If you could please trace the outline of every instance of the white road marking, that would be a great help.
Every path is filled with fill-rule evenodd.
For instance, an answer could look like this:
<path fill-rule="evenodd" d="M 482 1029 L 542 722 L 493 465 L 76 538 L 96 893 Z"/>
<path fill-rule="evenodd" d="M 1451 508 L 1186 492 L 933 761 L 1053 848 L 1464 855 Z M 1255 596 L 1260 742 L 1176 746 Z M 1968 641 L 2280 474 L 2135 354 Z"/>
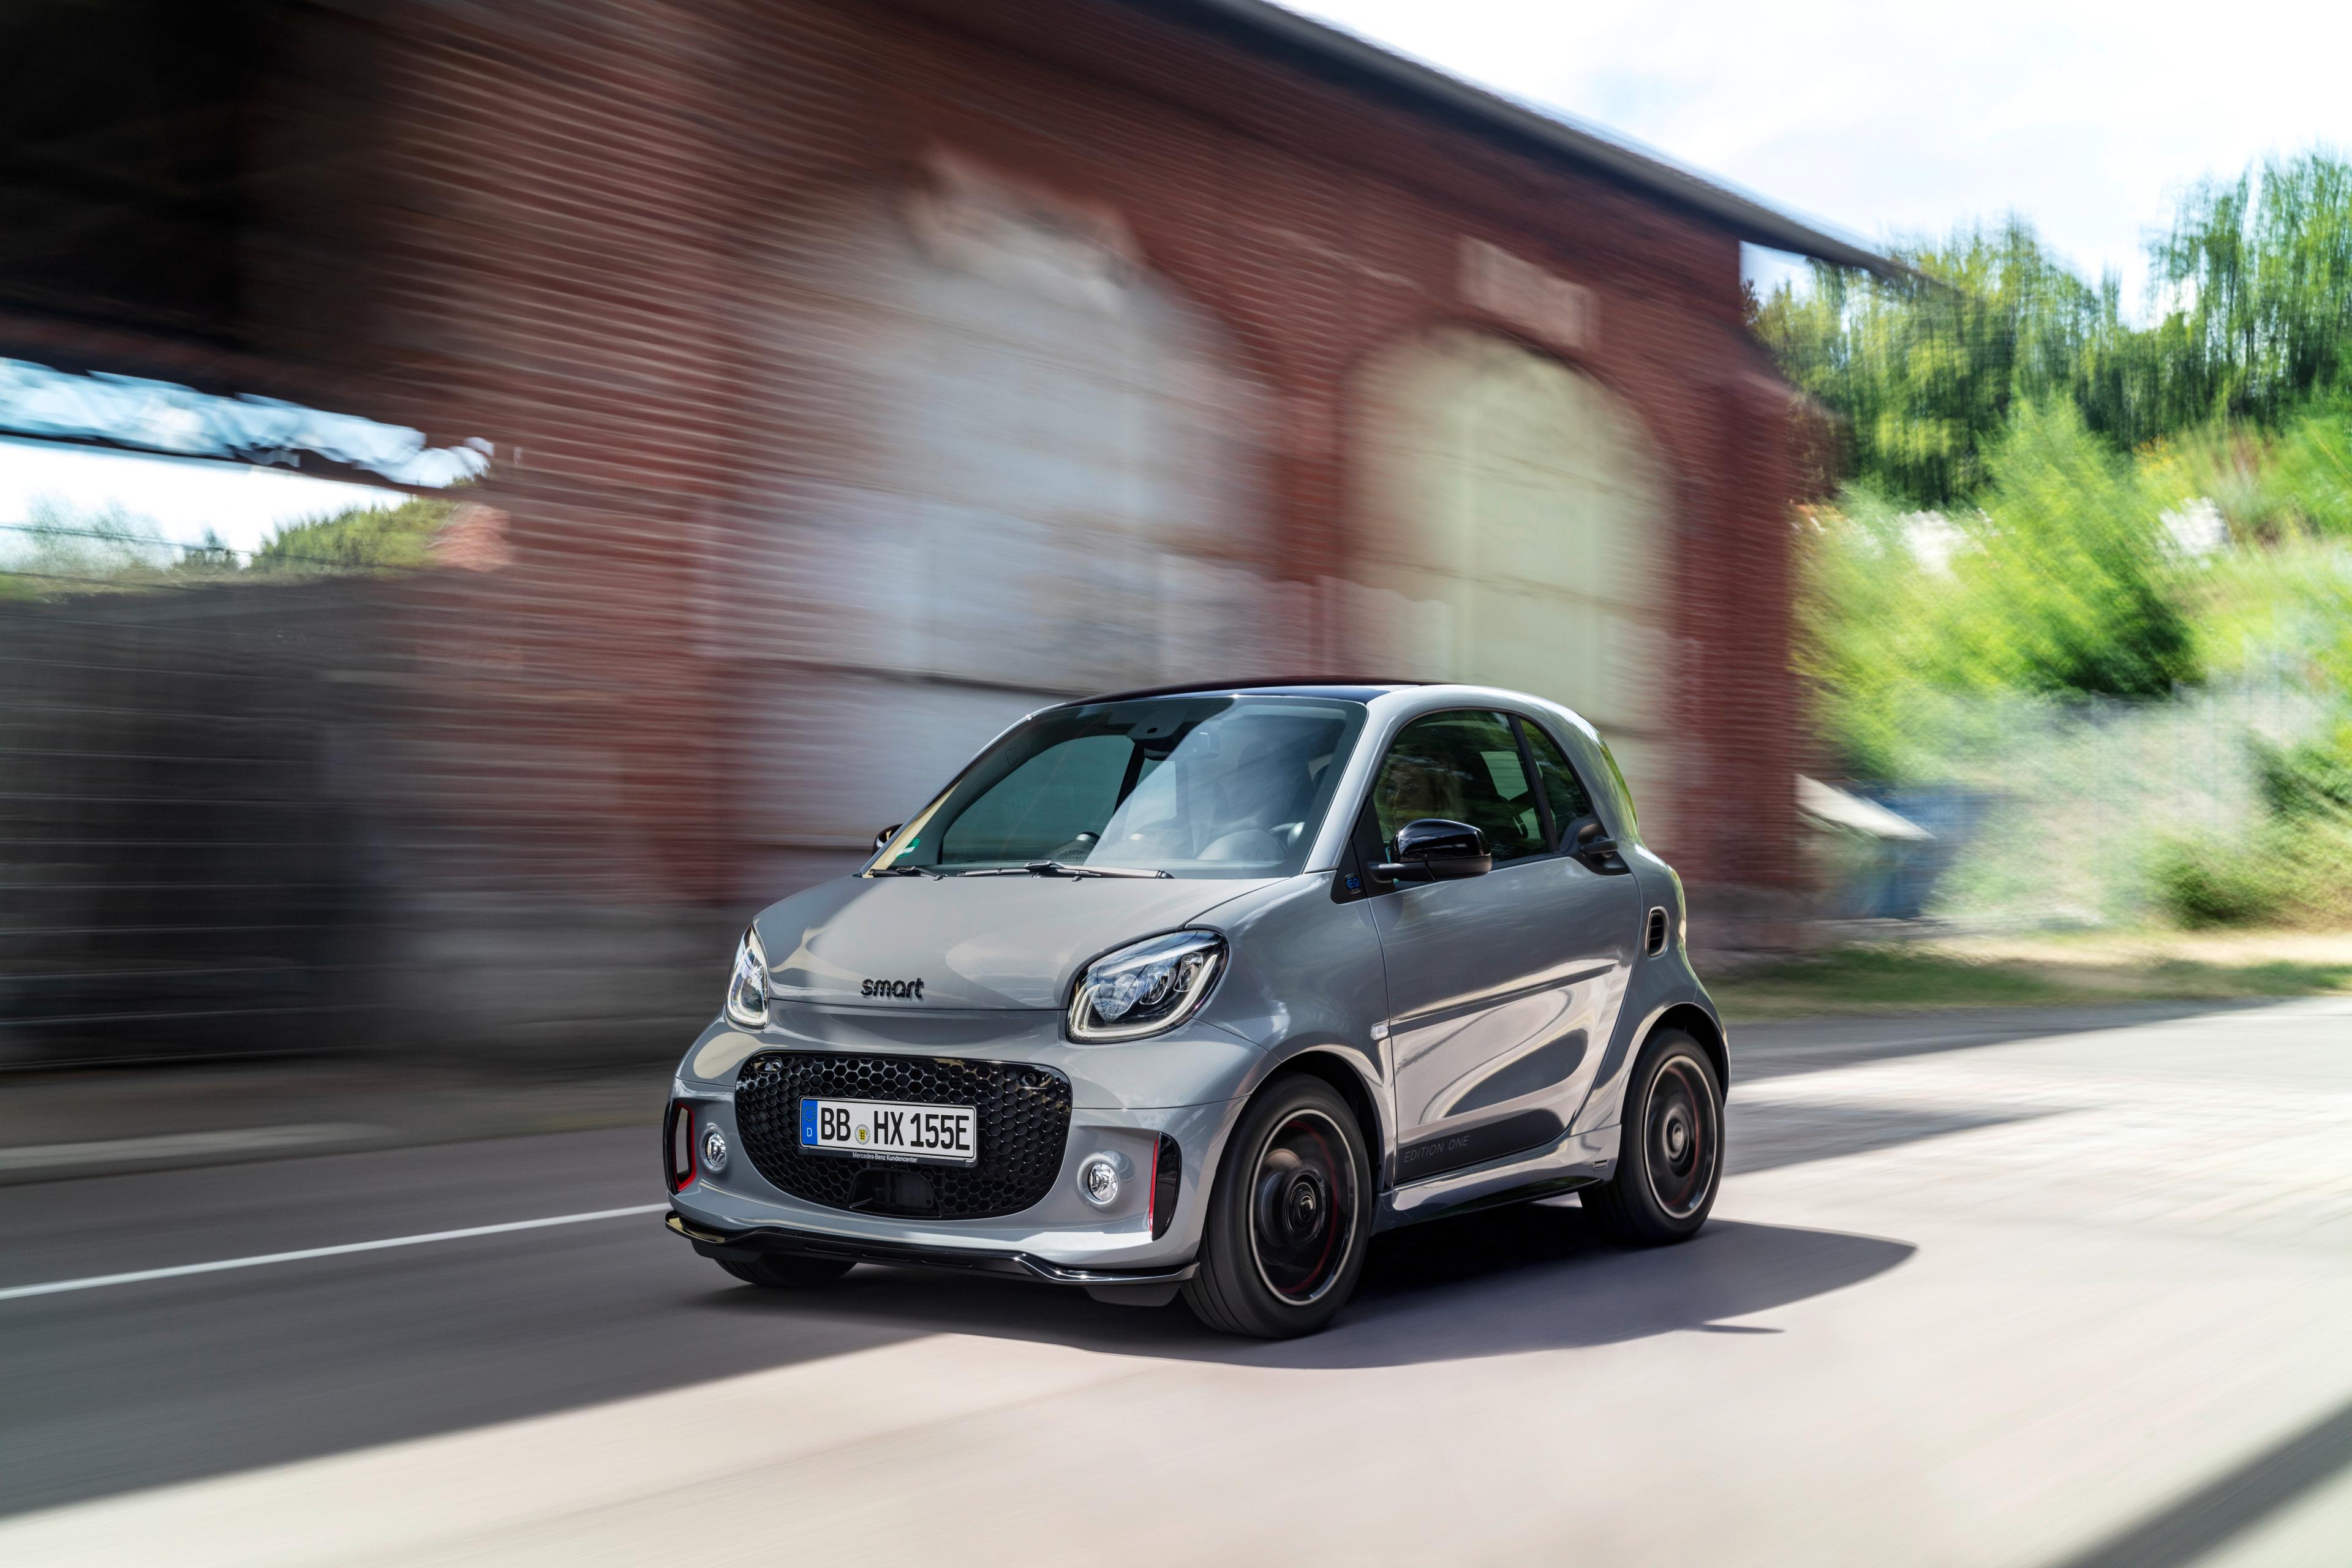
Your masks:
<path fill-rule="evenodd" d="M 663 1212 L 669 1208 L 667 1204 L 650 1204 L 381 1239 L 130 1272 L 0 1289 L 0 1301 L 72 1291 L 298 1261 Z"/>
<path fill-rule="evenodd" d="M 365 1124 L 329 1123 L 284 1125 L 100 1141 L 0 1148 L 0 1173 L 227 1152 L 243 1152 L 324 1142 L 357 1141 L 379 1135 L 384 1130 Z"/>

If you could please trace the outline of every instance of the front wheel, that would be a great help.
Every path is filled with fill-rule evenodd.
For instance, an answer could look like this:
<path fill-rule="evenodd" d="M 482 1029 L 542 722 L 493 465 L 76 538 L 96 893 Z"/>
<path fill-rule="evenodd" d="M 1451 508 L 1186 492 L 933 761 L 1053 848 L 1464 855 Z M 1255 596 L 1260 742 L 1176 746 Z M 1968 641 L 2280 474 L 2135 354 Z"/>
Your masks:
<path fill-rule="evenodd" d="M 1656 1246 L 1687 1239 L 1703 1226 L 1718 1190 L 1723 1160 L 1723 1094 L 1715 1067 L 1699 1041 L 1681 1030 L 1654 1032 L 1637 1057 L 1629 1084 L 1615 1173 L 1608 1183 L 1582 1190 L 1582 1204 L 1605 1236 L 1623 1246 Z"/>
<path fill-rule="evenodd" d="M 1183 1289 L 1188 1306 L 1206 1325 L 1223 1331 L 1263 1338 L 1290 1338 L 1325 1328 L 1351 1295 L 1362 1268 L 1371 1222 L 1372 1175 L 1361 1130 L 1340 1095 L 1318 1079 L 1300 1076 L 1276 1080 L 1245 1110 L 1228 1143 L 1211 1194 L 1198 1269 Z"/>

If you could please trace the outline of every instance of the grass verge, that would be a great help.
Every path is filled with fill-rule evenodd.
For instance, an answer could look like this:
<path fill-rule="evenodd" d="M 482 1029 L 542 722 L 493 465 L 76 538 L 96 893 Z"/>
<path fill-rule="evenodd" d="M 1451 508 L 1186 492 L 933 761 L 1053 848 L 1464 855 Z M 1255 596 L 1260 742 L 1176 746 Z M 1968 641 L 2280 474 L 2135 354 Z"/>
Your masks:
<path fill-rule="evenodd" d="M 2128 946 L 2056 943 L 2035 952 L 2024 944 L 1853 946 L 1807 957 L 1742 968 L 1708 980 L 1709 989 L 1730 1023 L 1832 1015 L 1993 1006 L 2054 1006 L 2137 1000 L 2212 1000 L 2310 995 L 2352 991 L 2352 956 L 2276 956 L 2252 952 L 2222 958 L 2186 956 L 2155 942 Z"/>

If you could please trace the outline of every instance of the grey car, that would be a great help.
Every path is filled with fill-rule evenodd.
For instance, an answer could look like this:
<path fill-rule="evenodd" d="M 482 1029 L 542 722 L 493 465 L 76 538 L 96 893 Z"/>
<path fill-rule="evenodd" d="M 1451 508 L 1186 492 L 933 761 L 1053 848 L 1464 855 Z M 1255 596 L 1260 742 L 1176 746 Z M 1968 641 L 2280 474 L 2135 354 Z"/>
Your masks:
<path fill-rule="evenodd" d="M 1630 1246 L 1685 1240 L 1705 1224 L 1722 1173 L 1727 1034 L 1687 959 L 1680 879 L 1642 845 L 1630 795 L 1606 744 L 1571 710 L 1517 692 L 1464 685 L 1298 682 L 1193 687 L 1111 695 L 1038 710 L 1001 735 L 911 821 L 884 831 L 864 868 L 770 906 L 742 936 L 722 1008 L 678 1065 L 661 1142 L 675 1231 L 739 1279 L 783 1289 L 821 1286 L 861 1261 L 982 1270 L 1076 1286 L 1107 1301 L 1161 1305 L 1179 1294 L 1213 1328 L 1274 1338 L 1316 1331 L 1349 1299 L 1375 1232 L 1476 1206 L 1576 1190 L 1603 1233 Z"/>

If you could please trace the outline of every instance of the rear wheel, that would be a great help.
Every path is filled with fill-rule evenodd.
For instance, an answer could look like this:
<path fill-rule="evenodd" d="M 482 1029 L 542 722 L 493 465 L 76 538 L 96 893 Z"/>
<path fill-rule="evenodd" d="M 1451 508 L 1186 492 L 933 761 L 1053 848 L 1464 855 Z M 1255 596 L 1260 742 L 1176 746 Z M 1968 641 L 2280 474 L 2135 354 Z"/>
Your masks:
<path fill-rule="evenodd" d="M 1717 1074 L 1704 1047 L 1688 1033 L 1669 1029 L 1654 1033 L 1637 1058 L 1628 1089 L 1616 1170 L 1609 1183 L 1582 1190 L 1582 1203 L 1604 1235 L 1623 1246 L 1654 1246 L 1688 1239 L 1703 1226 L 1718 1190 L 1723 1159 L 1723 1097 Z"/>
<path fill-rule="evenodd" d="M 854 1267 L 852 1260 L 775 1255 L 764 1255 L 743 1260 L 719 1258 L 719 1266 L 736 1279 L 768 1289 L 794 1289 L 816 1288 L 838 1280 Z"/>
<path fill-rule="evenodd" d="M 1372 1176 L 1361 1131 L 1341 1096 L 1319 1079 L 1302 1076 L 1276 1080 L 1246 1109 L 1224 1152 L 1211 1195 L 1197 1272 L 1182 1288 L 1187 1303 L 1202 1322 L 1220 1331 L 1264 1338 L 1288 1338 L 1314 1332 L 1326 1326 L 1351 1295 L 1362 1268 L 1371 1218 Z"/>

